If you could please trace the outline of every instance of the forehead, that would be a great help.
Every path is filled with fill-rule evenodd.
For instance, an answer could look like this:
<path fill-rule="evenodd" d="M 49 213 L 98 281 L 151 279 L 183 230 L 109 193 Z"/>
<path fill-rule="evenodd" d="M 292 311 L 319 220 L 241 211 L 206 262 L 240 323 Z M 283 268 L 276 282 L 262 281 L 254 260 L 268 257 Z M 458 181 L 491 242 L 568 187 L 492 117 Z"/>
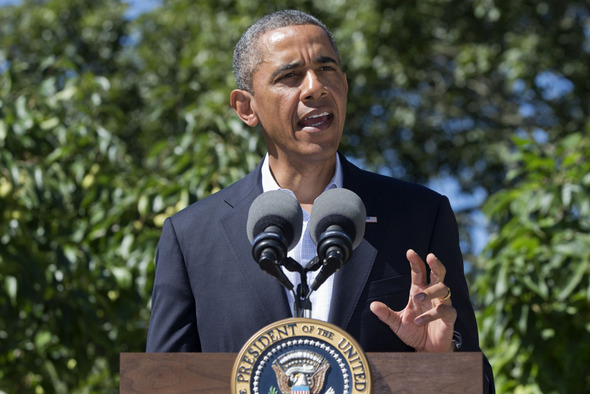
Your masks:
<path fill-rule="evenodd" d="M 327 34 L 321 27 L 314 25 L 295 25 L 271 30 L 262 35 L 258 41 L 261 58 L 261 63 L 265 63 L 284 64 L 282 63 L 298 60 L 304 60 L 308 56 L 315 56 L 319 55 L 332 57 L 338 59 L 337 54 Z"/>

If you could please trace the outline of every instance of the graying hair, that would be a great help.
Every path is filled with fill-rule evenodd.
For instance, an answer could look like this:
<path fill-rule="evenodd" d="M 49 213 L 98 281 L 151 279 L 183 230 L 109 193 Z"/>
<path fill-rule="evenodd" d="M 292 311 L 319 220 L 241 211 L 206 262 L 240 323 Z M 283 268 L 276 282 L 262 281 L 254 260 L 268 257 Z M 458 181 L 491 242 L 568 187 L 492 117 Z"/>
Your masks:
<path fill-rule="evenodd" d="M 238 89 L 243 89 L 253 94 L 253 76 L 262 59 L 258 47 L 258 39 L 264 34 L 269 31 L 289 26 L 304 25 L 314 25 L 318 26 L 324 30 L 338 56 L 338 50 L 332 34 L 329 30 L 320 20 L 313 16 L 303 12 L 295 10 L 282 10 L 265 16 L 252 25 L 242 36 L 235 47 L 233 58 L 233 68 Z"/>

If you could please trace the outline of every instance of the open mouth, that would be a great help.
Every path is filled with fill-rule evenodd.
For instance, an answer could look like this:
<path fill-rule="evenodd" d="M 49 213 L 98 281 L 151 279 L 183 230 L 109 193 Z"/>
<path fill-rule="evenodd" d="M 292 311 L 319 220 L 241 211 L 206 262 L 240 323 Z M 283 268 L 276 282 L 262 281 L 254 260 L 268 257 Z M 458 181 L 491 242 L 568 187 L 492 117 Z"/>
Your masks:
<path fill-rule="evenodd" d="M 304 118 L 299 123 L 302 127 L 321 128 L 324 126 L 329 125 L 330 121 L 333 119 L 333 115 L 328 112 L 324 112 L 319 114 L 314 114 Z"/>

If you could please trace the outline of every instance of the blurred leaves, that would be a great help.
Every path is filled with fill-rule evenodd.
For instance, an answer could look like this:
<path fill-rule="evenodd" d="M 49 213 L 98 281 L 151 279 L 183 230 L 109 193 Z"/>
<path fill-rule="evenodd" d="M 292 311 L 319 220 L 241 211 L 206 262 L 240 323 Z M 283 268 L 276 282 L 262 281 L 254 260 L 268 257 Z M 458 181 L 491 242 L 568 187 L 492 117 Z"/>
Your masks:
<path fill-rule="evenodd" d="M 514 138 L 517 149 L 510 156 L 507 164 L 511 169 L 505 188 L 492 196 L 483 208 L 497 228 L 484 253 L 483 269 L 478 275 L 475 287 L 482 310 L 479 317 L 483 347 L 489 349 L 488 356 L 496 372 L 497 386 L 501 392 L 584 392 L 590 390 L 590 345 L 582 339 L 590 336 L 590 184 L 588 176 L 590 172 L 590 122 L 584 131 L 571 134 L 556 142 L 540 144 L 530 139 Z"/>
<path fill-rule="evenodd" d="M 231 64 L 233 45 L 252 22 L 270 11 L 292 7 L 316 14 L 334 31 L 350 87 L 348 117 L 341 150 L 368 168 L 420 183 L 451 176 L 465 193 L 495 193 L 485 207 L 498 231 L 474 272 L 483 275 L 478 285 L 484 350 L 491 351 L 501 388 L 531 387 L 549 360 L 558 364 L 557 354 L 579 354 L 572 342 L 588 324 L 587 260 L 590 170 L 586 167 L 590 99 L 589 66 L 590 62 L 589 11 L 587 2 L 479 1 L 423 1 L 277 0 L 262 2 L 251 0 L 162 0 L 160 6 L 131 20 L 126 15 L 127 4 L 120 0 L 25 0 L 21 5 L 0 7 L 0 313 L 0 389 L 9 392 L 101 392 L 117 390 L 119 352 L 144 350 L 153 272 L 153 258 L 164 219 L 177 211 L 239 179 L 256 165 L 265 149 L 259 131 L 246 128 L 228 107 L 228 96 L 234 85 Z M 548 390 L 566 388 L 578 366 L 568 362 L 539 379 L 538 386 Z M 457 211 L 467 241 L 470 207 Z M 552 344 L 550 350 L 535 343 L 539 338 Z"/>
<path fill-rule="evenodd" d="M 227 69 L 201 65 L 208 72 L 200 79 L 204 87 L 188 86 L 198 82 L 191 62 L 182 60 L 196 57 L 200 47 L 174 46 L 180 56 L 163 65 L 152 59 L 162 59 L 160 48 L 145 41 L 129 48 L 120 44 L 139 31 L 123 18 L 124 5 L 117 1 L 93 2 L 49 1 L 2 8 L 0 15 L 1 37 L 2 57 L 11 63 L 0 75 L 0 201 L 2 205 L 0 225 L 0 312 L 0 390 L 11 392 L 116 391 L 119 352 L 145 350 L 154 254 L 164 218 L 243 176 L 260 158 L 261 139 L 232 118 L 225 102 L 229 86 Z M 209 16 L 193 10 L 188 20 L 209 22 Z M 154 20 L 166 16 L 153 13 Z"/>

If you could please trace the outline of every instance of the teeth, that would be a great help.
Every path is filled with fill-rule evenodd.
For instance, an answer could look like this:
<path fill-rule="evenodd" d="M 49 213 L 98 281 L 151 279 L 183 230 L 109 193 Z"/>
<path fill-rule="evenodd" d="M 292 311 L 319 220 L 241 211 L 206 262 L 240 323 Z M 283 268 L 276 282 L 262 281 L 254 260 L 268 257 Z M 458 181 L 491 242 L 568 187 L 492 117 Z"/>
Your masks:
<path fill-rule="evenodd" d="M 327 116 L 329 116 L 329 113 L 327 112 L 326 112 L 319 114 L 315 115 L 311 115 L 311 116 L 305 118 L 304 120 L 314 119 L 317 118 Z"/>

